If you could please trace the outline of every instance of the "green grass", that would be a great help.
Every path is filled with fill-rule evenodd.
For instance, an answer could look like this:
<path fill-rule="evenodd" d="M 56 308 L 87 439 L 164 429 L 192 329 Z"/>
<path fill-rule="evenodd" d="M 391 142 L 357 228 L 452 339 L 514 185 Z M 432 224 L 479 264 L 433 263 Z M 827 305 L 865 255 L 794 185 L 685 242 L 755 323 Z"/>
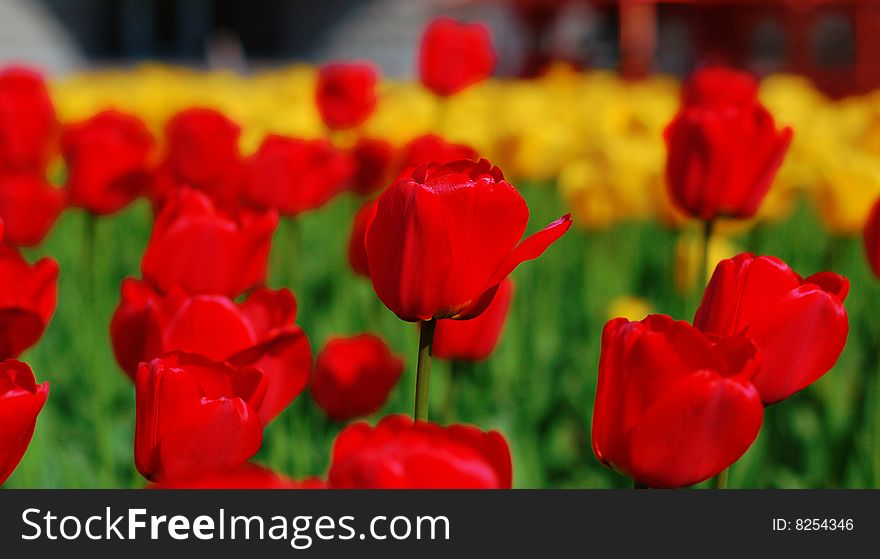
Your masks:
<path fill-rule="evenodd" d="M 655 311 L 689 319 L 693 313 L 693 298 L 682 297 L 672 285 L 676 233 L 653 223 L 629 223 L 599 234 L 574 229 L 536 261 L 523 264 L 514 274 L 514 300 L 501 343 L 489 360 L 472 366 L 437 362 L 432 373 L 432 420 L 464 422 L 502 431 L 512 448 L 515 487 L 628 487 L 629 481 L 597 464 L 590 447 L 590 426 L 601 334 L 609 302 L 618 295 L 635 294 L 648 298 Z M 87 217 L 74 209 L 65 213 L 41 247 L 26 252 L 30 259 L 49 254 L 61 264 L 58 310 L 41 341 L 23 356 L 40 380 L 50 380 L 52 391 L 27 454 L 6 485 L 10 487 L 140 487 L 145 483 L 133 466 L 134 395 L 131 381 L 116 367 L 108 337 L 108 322 L 119 298 L 119 284 L 123 277 L 139 274 L 139 260 L 149 237 L 150 207 L 142 201 L 122 213 L 98 220 L 94 255 L 86 252 Z M 735 241 L 750 251 L 780 256 L 803 274 L 830 268 L 851 278 L 852 290 L 847 302 L 851 324 L 850 339 L 837 367 L 807 390 L 767 410 L 764 429 L 752 448 L 732 469 L 731 487 L 880 487 L 880 363 L 878 307 L 880 284 L 868 271 L 859 239 L 828 239 L 808 210 L 800 207 L 790 219 L 746 233 Z M 295 223 L 283 221 L 276 234 L 270 264 L 270 287 L 292 286 L 299 304 L 298 323 L 307 331 L 315 354 L 329 336 L 369 331 L 378 332 L 407 363 L 406 371 L 382 412 L 411 413 L 415 379 L 417 327 L 400 321 L 378 302 L 367 280 L 350 272 L 346 255 L 350 221 L 359 202 L 346 194 Z M 326 473 L 333 438 L 344 425 L 328 421 L 305 392 L 266 429 L 265 442 L 256 460 L 296 478 Z M 540 228 L 566 211 L 552 188 L 528 185 L 522 189 L 532 211 L 530 230 Z"/>

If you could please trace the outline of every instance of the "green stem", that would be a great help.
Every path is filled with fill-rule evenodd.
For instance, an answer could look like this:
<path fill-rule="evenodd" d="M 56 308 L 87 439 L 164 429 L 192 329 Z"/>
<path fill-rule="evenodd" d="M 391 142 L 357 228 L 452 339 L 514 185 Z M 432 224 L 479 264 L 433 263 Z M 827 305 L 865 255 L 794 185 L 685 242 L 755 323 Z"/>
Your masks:
<path fill-rule="evenodd" d="M 730 468 L 727 468 L 713 478 L 712 483 L 712 487 L 715 489 L 728 489 L 728 481 Z"/>
<path fill-rule="evenodd" d="M 414 419 L 419 420 L 428 420 L 430 372 L 432 353 L 432 347 L 436 323 L 436 319 L 420 322 L 420 329 L 416 385 Z"/>

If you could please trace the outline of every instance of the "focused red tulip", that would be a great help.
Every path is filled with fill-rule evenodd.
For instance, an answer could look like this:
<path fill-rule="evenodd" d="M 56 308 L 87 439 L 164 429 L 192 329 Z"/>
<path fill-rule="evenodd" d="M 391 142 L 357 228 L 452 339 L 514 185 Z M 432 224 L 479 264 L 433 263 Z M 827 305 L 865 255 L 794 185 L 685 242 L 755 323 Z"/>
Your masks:
<path fill-rule="evenodd" d="M 763 363 L 753 382 L 759 391 L 765 404 L 771 404 L 787 398 L 817 380 L 834 366 L 845 346 L 849 328 L 847 314 L 843 303 L 849 291 L 848 278 L 829 272 L 822 272 L 804 279 L 778 258 L 741 254 L 719 263 L 706 289 L 693 323 L 702 330 L 723 336 L 746 335 L 760 348 L 763 355 Z"/>
<path fill-rule="evenodd" d="M 718 67 L 710 67 L 696 72 L 683 87 L 681 108 L 665 131 L 667 150 L 666 177 L 669 194 L 676 206 L 688 215 L 705 220 L 711 220 L 718 217 L 749 218 L 755 214 L 768 191 L 791 141 L 792 129 L 777 130 L 773 117 L 758 99 L 758 85 L 751 75 Z"/>
<path fill-rule="evenodd" d="M 319 112 L 326 126 L 332 129 L 343 129 L 354 128 L 365 122 L 373 112 L 377 103 L 376 92 L 377 72 L 371 65 L 363 63 L 332 63 L 319 68 L 316 89 L 316 101 Z"/>
<path fill-rule="evenodd" d="M 410 176 L 403 176 L 379 196 L 375 215 L 367 230 L 365 243 L 370 276 L 375 291 L 384 304 L 402 319 L 408 321 L 425 321 L 434 318 L 473 318 L 485 310 L 503 280 L 521 263 L 538 257 L 571 227 L 570 215 L 566 215 L 520 242 L 529 218 L 529 211 L 525 201 L 514 187 L 505 181 L 501 171 L 484 159 L 478 162 L 458 161 L 442 165 L 430 164 L 417 167 Z"/>
<path fill-rule="evenodd" d="M 401 149 L 400 158 L 398 169 L 403 170 L 420 165 L 430 163 L 436 163 L 443 164 L 462 159 L 476 161 L 478 157 L 477 151 L 467 145 L 451 143 L 436 135 L 428 134 L 413 139 Z"/>
<path fill-rule="evenodd" d="M 709 337 L 687 323 L 661 315 L 652 315 L 638 323 L 621 318 L 610 320 L 603 331 L 597 391 L 592 421 L 592 444 L 595 455 L 605 465 L 628 475 L 638 483 L 652 487 L 682 487 L 698 483 L 718 474 L 740 458 L 755 440 L 763 420 L 763 408 L 759 391 L 750 383 L 760 363 L 759 350 L 743 336 L 719 341 Z"/>
<path fill-rule="evenodd" d="M 122 283 L 120 304 L 113 315 L 110 330 L 114 352 L 121 367 L 134 379 L 140 363 L 149 361 L 169 351 L 180 350 L 199 354 L 214 360 L 227 360 L 238 366 L 249 366 L 259 369 L 266 376 L 267 390 L 258 411 L 264 424 L 268 423 L 303 391 L 311 372 L 311 350 L 305 333 L 295 325 L 296 302 L 292 293 L 285 289 L 275 291 L 263 288 L 252 291 L 241 304 L 219 295 L 188 295 L 177 289 L 165 297 L 146 283 L 129 278 Z"/>
<path fill-rule="evenodd" d="M 167 195 L 168 191 L 185 185 L 205 192 L 222 204 L 233 204 L 238 200 L 245 175 L 245 162 L 239 147 L 240 127 L 219 111 L 206 108 L 191 108 L 182 111 L 173 116 L 166 125 L 166 147 L 163 164 L 159 167 L 152 194 L 154 200 L 159 200 Z"/>
<path fill-rule="evenodd" d="M 191 294 L 217 294 L 234 297 L 265 281 L 271 239 L 278 222 L 276 211 L 254 211 L 242 208 L 220 209 L 205 193 L 186 188 L 171 192 L 155 220 L 151 236 L 142 261 L 143 277 L 166 294 L 178 287 Z"/>
<path fill-rule="evenodd" d="M 360 138 L 350 150 L 350 156 L 354 166 L 354 171 L 352 181 L 352 190 L 361 195 L 366 196 L 378 191 L 387 186 L 392 164 L 395 156 L 395 151 L 392 145 L 384 140 L 368 138 Z"/>
<path fill-rule="evenodd" d="M 29 247 L 40 243 L 52 227 L 65 205 L 65 196 L 63 191 L 50 185 L 40 174 L 0 174 L 0 218 L 6 223 L 6 241 L 12 245 Z"/>
<path fill-rule="evenodd" d="M 0 172 L 29 173 L 42 176 L 52 155 L 54 139 L 58 126 L 53 105 L 48 91 L 41 75 L 29 69 L 12 67 L 0 71 Z"/>
<path fill-rule="evenodd" d="M 863 237 L 866 256 L 869 264 L 875 275 L 880 279 L 880 200 L 878 200 L 872 208 L 864 228 Z"/>
<path fill-rule="evenodd" d="M 330 488 L 383 489 L 509 489 L 512 485 L 512 467 L 509 449 L 502 435 L 495 431 L 483 432 L 472 426 L 454 425 L 443 427 L 433 423 L 414 421 L 406 416 L 394 415 L 382 419 L 374 428 L 363 422 L 351 424 L 340 432 L 334 443 L 328 481 Z"/>
<path fill-rule="evenodd" d="M 176 479 L 187 479 L 206 474 L 230 471 L 246 463 L 258 450 L 262 441 L 263 426 L 257 412 L 266 389 L 264 375 L 255 368 L 239 368 L 194 354 L 174 352 L 140 365 L 136 383 L 135 463 L 139 472 L 150 481 L 168 481 Z"/>
<path fill-rule="evenodd" d="M 500 285 L 493 299 L 484 312 L 477 317 L 469 320 L 442 320 L 437 323 L 433 343 L 433 356 L 446 359 L 469 361 L 479 361 L 487 358 L 497 345 L 509 310 L 512 292 L 512 285 L 509 279 L 505 279 Z"/>
<path fill-rule="evenodd" d="M 42 259 L 33 265 L 29 265 L 25 260 L 14 248 L 0 244 L 0 359 L 15 358 L 38 341 L 47 326 L 56 306 L 57 298 L 57 286 L 59 269 L 56 261 L 46 258 Z"/>
<path fill-rule="evenodd" d="M 46 401 L 49 391 L 49 382 L 37 385 L 33 373 L 26 363 L 10 359 L 0 362 L 0 487 L 5 483 L 22 458 L 33 436 L 37 417 Z"/>
<path fill-rule="evenodd" d="M 354 272 L 363 276 L 369 277 L 369 269 L 367 261 L 365 242 L 365 237 L 367 228 L 375 214 L 377 202 L 374 200 L 369 200 L 363 204 L 356 214 L 353 223 L 349 243 L 349 249 L 348 253 L 350 265 Z"/>
<path fill-rule="evenodd" d="M 331 419 L 341 421 L 368 415 L 380 409 L 403 372 L 404 362 L 393 354 L 380 338 L 369 333 L 347 338 L 331 338 L 317 357 L 309 389 L 314 400 Z"/>
<path fill-rule="evenodd" d="M 69 205 L 86 209 L 95 215 L 116 213 L 148 189 L 152 177 L 151 158 L 154 142 L 151 134 L 139 118 L 109 109 L 84 121 L 64 127 L 61 138 L 61 150 L 68 168 L 67 191 Z"/>
<path fill-rule="evenodd" d="M 271 208 L 286 216 L 293 216 L 322 206 L 345 188 L 354 170 L 353 163 L 348 156 L 323 139 L 305 140 L 274 135 L 268 135 L 256 153 L 250 158 L 244 198 L 247 203 L 258 208 Z"/>
<path fill-rule="evenodd" d="M 239 467 L 228 471 L 207 473 L 196 477 L 185 479 L 173 479 L 168 481 L 149 484 L 148 489 L 322 489 L 326 487 L 326 483 L 316 478 L 309 478 L 302 481 L 295 481 L 261 466 L 249 462 Z"/>
<path fill-rule="evenodd" d="M 469 24 L 460 22 L 447 18 L 438 18 L 429 24 L 423 34 L 420 51 L 419 68 L 421 80 L 425 87 L 440 96 L 450 96 L 474 84 L 489 78 L 493 74 L 496 62 L 496 57 L 488 30 L 484 25 L 476 23 Z"/>

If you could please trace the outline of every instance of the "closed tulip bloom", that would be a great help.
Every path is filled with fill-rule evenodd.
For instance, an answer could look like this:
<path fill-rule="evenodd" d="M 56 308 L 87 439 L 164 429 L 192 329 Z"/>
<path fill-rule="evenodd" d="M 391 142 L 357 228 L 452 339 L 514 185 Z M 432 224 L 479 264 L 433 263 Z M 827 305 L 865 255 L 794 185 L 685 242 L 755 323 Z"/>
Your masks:
<path fill-rule="evenodd" d="M 639 323 L 620 318 L 609 321 L 603 331 L 597 391 L 592 424 L 592 444 L 595 455 L 605 465 L 624 473 L 640 484 L 658 488 L 683 487 L 698 483 L 718 474 L 739 459 L 755 440 L 762 422 L 763 410 L 760 394 L 751 382 L 759 364 L 759 351 L 750 341 L 741 337 L 720 341 L 709 337 L 687 323 L 661 315 L 650 315 Z"/>
<path fill-rule="evenodd" d="M 464 159 L 474 161 L 478 159 L 476 150 L 466 145 L 448 142 L 440 137 L 432 134 L 428 134 L 413 139 L 401 149 L 400 160 L 398 165 L 399 171 L 407 168 L 429 163 L 437 163 L 442 164 Z"/>
<path fill-rule="evenodd" d="M 328 480 L 330 488 L 381 489 L 509 489 L 512 485 L 512 468 L 508 444 L 497 431 L 483 432 L 473 426 L 459 425 L 443 426 L 423 421 L 415 421 L 400 414 L 383 418 L 374 428 L 363 422 L 354 423 L 342 430 L 334 442 Z"/>
<path fill-rule="evenodd" d="M 384 140 L 368 138 L 360 138 L 350 150 L 350 156 L 354 166 L 353 176 L 351 182 L 353 191 L 364 196 L 369 195 L 382 189 L 388 184 L 388 178 L 395 155 L 395 151 L 392 145 Z"/>
<path fill-rule="evenodd" d="M 516 189 L 504 180 L 502 171 L 484 159 L 478 162 L 458 161 L 443 165 L 429 164 L 418 167 L 408 176 L 404 175 L 379 196 L 375 215 L 366 232 L 366 251 L 372 284 L 381 301 L 400 318 L 407 321 L 424 321 L 436 318 L 473 318 L 482 312 L 492 299 L 499 285 L 521 262 L 537 258 L 569 229 L 571 223 L 568 214 L 520 242 L 529 218 L 528 206 Z"/>
<path fill-rule="evenodd" d="M 782 261 L 777 258 L 744 253 L 719 263 L 704 293 L 701 304 L 695 316 L 694 324 L 703 331 L 725 336 L 742 334 L 753 340 L 763 353 L 763 363 L 753 381 L 765 404 L 771 404 L 787 398 L 817 380 L 834 366 L 845 345 L 849 328 L 844 302 L 849 290 L 848 278 L 829 272 L 822 272 L 806 278 L 801 277 Z"/>
<path fill-rule="evenodd" d="M 792 135 L 791 128 L 777 129 L 772 115 L 760 102 L 757 95 L 757 83 L 750 75 L 722 68 L 713 67 L 695 72 L 683 88 L 681 108 L 665 131 L 667 150 L 666 177 L 670 197 L 678 208 L 692 217 L 709 220 L 719 217 L 749 218 L 755 215 L 771 184 L 788 148 Z"/>
<path fill-rule="evenodd" d="M 53 140 L 57 130 L 57 121 L 53 105 L 42 76 L 36 72 L 23 68 L 8 68 L 0 71 L 0 172 L 32 173 L 42 175 L 52 154 Z"/>
<path fill-rule="evenodd" d="M 447 18 L 438 18 L 429 24 L 423 34 L 420 51 L 419 66 L 421 80 L 425 87 L 440 96 L 449 96 L 490 77 L 494 71 L 496 58 L 488 29 L 480 23 L 463 23 Z"/>
<path fill-rule="evenodd" d="M 371 65 L 360 63 L 336 63 L 323 66 L 319 69 L 316 88 L 316 101 L 319 112 L 326 126 L 332 129 L 346 129 L 358 126 L 367 120 L 376 107 L 376 72 Z"/>
<path fill-rule="evenodd" d="M 331 338 L 317 357 L 311 381 L 310 390 L 313 399 L 330 418 L 339 421 L 368 415 L 380 409 L 403 372 L 404 364 L 402 360 L 393 355 L 381 338 L 367 333 L 347 338 Z"/>
<path fill-rule="evenodd" d="M 300 394 L 307 384 L 311 369 L 311 350 L 305 333 L 295 324 L 296 302 L 292 293 L 285 289 L 275 291 L 263 288 L 252 291 L 241 304 L 220 295 L 189 295 L 177 289 L 165 297 L 146 283 L 129 278 L 122 283 L 121 301 L 112 318 L 110 330 L 114 352 L 121 367 L 134 379 L 140 363 L 149 361 L 169 351 L 180 350 L 199 354 L 214 360 L 227 360 L 238 366 L 249 366 L 260 370 L 266 378 L 266 394 L 258 410 L 262 421 L 268 423 Z"/>
<path fill-rule="evenodd" d="M 477 317 L 469 320 L 442 320 L 437 323 L 433 344 L 433 356 L 441 358 L 468 361 L 479 361 L 487 358 L 497 345 L 507 317 L 511 299 L 512 285 L 509 279 L 505 279 L 500 285 L 492 301 L 483 313 Z"/>
<path fill-rule="evenodd" d="M 151 156 L 154 145 L 153 138 L 143 122 L 139 118 L 109 109 L 84 121 L 64 127 L 61 138 L 61 148 L 68 170 L 67 189 L 69 205 L 82 208 L 99 215 L 116 213 L 148 189 L 151 176 Z"/>
<path fill-rule="evenodd" d="M 880 199 L 873 206 L 865 225 L 863 233 L 864 246 L 868 262 L 876 276 L 880 278 Z"/>
<path fill-rule="evenodd" d="M 34 375 L 27 364 L 11 359 L 0 362 L 0 487 L 5 483 L 22 458 L 33 436 L 37 417 L 46 401 L 49 391 L 49 383 L 36 384 Z"/>
<path fill-rule="evenodd" d="M 29 265 L 14 248 L 0 244 L 0 359 L 16 358 L 24 351 L 36 343 L 43 333 L 55 309 L 57 300 L 58 264 L 53 260 L 46 258 L 39 260 L 35 265 Z"/>
<path fill-rule="evenodd" d="M 178 286 L 190 294 L 216 294 L 234 297 L 264 282 L 272 235 L 278 223 L 278 215 L 273 210 L 257 211 L 241 208 L 224 209 L 219 207 L 204 193 L 188 188 L 184 188 L 172 193 L 155 219 L 151 236 L 142 261 L 142 271 L 145 279 L 166 293 Z"/>
<path fill-rule="evenodd" d="M 292 480 L 267 468 L 251 463 L 247 463 L 232 470 L 206 473 L 192 478 L 174 479 L 168 481 L 150 484 L 147 489 L 324 489 L 327 485 L 318 478 L 308 478 L 302 481 Z"/>
<path fill-rule="evenodd" d="M 232 470 L 246 463 L 258 450 L 262 441 L 263 426 L 257 412 L 266 387 L 262 372 L 252 368 L 240 368 L 193 354 L 175 352 L 140 365 L 136 383 L 135 463 L 139 472 L 152 482 L 191 478 L 199 475 Z"/>
<path fill-rule="evenodd" d="M 243 183 L 245 168 L 239 146 L 240 126 L 218 111 L 206 108 L 191 108 L 182 111 L 173 116 L 166 125 L 166 147 L 164 163 L 159 169 L 153 197 L 157 199 L 165 195 L 168 188 L 188 186 L 204 191 L 222 203 L 233 203 L 237 200 Z"/>
<path fill-rule="evenodd" d="M 352 161 L 346 154 L 338 150 L 329 142 L 323 139 L 307 140 L 269 135 L 264 140 L 255 154 L 250 158 L 244 198 L 247 203 L 255 207 L 276 209 L 281 215 L 293 216 L 322 206 L 345 188 L 354 170 Z"/>
<path fill-rule="evenodd" d="M 38 245 L 44 238 L 54 224 L 65 205 L 65 196 L 63 191 L 50 185 L 40 174 L 0 174 L 0 218 L 6 223 L 6 242 L 13 245 L 27 247 Z"/>
<path fill-rule="evenodd" d="M 353 223 L 349 243 L 349 248 L 348 253 L 350 266 L 354 272 L 365 277 L 369 277 L 369 267 L 367 261 L 365 242 L 365 237 L 367 228 L 374 216 L 377 203 L 376 200 L 370 200 L 363 204 L 356 214 Z"/>

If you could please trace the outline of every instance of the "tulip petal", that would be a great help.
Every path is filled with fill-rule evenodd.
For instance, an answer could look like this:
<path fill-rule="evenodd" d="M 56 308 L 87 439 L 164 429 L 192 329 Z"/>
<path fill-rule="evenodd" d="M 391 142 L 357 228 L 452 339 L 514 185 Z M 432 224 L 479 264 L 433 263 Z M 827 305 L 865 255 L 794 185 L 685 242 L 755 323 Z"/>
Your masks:
<path fill-rule="evenodd" d="M 552 244 L 564 235 L 571 226 L 571 214 L 566 214 L 539 231 L 533 234 L 522 241 L 495 271 L 491 277 L 488 285 L 495 285 L 508 276 L 520 263 L 539 257 Z"/>

